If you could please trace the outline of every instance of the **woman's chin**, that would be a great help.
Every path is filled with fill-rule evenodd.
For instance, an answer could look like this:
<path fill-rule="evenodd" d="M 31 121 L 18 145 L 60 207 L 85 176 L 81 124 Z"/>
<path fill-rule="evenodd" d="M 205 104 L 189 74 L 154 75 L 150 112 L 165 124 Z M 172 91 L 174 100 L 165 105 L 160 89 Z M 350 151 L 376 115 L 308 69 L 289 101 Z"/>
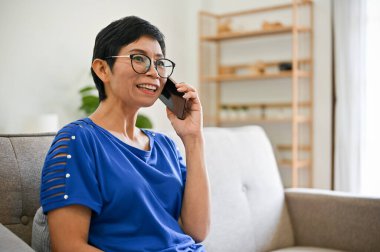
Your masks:
<path fill-rule="evenodd" d="M 148 101 L 141 104 L 141 107 L 144 108 L 150 107 L 154 105 L 156 103 L 157 99 L 153 101 Z"/>

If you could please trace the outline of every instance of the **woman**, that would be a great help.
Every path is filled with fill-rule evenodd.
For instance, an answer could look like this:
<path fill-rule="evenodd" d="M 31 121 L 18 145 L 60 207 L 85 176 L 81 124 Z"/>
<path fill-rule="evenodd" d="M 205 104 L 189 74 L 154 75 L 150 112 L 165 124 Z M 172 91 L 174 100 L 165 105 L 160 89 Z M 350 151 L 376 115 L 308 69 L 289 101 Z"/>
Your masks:
<path fill-rule="evenodd" d="M 177 84 L 177 91 L 184 92 L 189 104 L 185 120 L 179 120 L 171 111 L 167 110 L 167 116 L 185 146 L 186 158 L 186 165 L 173 141 L 165 135 L 134 127 L 139 108 L 153 105 L 174 68 L 174 62 L 165 59 L 165 45 L 162 33 L 157 28 L 146 21 L 137 17 L 131 16 L 116 21 L 104 28 L 96 37 L 92 65 L 92 74 L 99 93 L 100 103 L 96 111 L 87 118 L 71 123 L 59 131 L 46 158 L 42 174 L 41 199 L 44 213 L 48 215 L 48 221 L 53 251 L 205 251 L 200 242 L 206 238 L 210 223 L 210 200 L 208 179 L 203 153 L 202 110 L 197 91 L 190 85 L 183 83 Z"/>

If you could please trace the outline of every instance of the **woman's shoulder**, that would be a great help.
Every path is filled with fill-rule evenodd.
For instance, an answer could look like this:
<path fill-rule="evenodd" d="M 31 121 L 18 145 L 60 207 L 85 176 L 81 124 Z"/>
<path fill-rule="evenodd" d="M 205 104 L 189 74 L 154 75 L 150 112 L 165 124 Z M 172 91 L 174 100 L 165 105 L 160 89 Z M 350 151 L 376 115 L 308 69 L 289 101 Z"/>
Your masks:
<path fill-rule="evenodd" d="M 83 138 L 87 138 L 94 134 L 94 127 L 88 119 L 89 118 L 82 118 L 84 119 L 79 119 L 75 121 L 73 121 L 69 123 L 64 126 L 58 131 L 56 136 L 59 137 L 65 136 L 74 139 Z"/>

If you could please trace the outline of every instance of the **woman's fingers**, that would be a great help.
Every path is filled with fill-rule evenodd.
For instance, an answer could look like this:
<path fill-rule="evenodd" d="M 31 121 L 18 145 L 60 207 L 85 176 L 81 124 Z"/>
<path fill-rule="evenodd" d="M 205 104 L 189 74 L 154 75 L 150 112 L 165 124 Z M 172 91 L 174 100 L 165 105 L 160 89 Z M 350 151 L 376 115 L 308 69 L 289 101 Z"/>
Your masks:
<path fill-rule="evenodd" d="M 193 91 L 188 91 L 190 92 L 186 92 L 183 96 L 183 98 L 188 99 L 193 98 L 197 98 L 197 93 Z"/>
<path fill-rule="evenodd" d="M 187 99 L 191 99 L 195 102 L 193 103 L 199 103 L 198 93 L 197 93 L 196 89 L 192 86 L 188 84 L 184 83 L 177 83 L 176 86 L 178 91 L 181 92 L 185 93 L 183 97 L 183 98 Z"/>
<path fill-rule="evenodd" d="M 185 83 L 177 83 L 176 86 L 178 91 L 181 92 L 186 92 L 184 93 L 191 91 L 195 91 L 196 93 L 196 89 L 190 85 Z"/>

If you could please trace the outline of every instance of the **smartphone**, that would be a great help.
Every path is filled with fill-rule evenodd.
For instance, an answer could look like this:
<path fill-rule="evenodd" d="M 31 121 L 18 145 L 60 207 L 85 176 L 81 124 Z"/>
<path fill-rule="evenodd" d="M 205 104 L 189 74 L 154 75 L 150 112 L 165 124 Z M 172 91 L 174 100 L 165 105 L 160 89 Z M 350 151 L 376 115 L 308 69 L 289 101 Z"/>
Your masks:
<path fill-rule="evenodd" d="M 165 85 L 159 97 L 159 98 L 169 109 L 171 111 L 176 115 L 178 119 L 184 120 L 186 115 L 186 100 L 187 99 L 183 98 L 184 93 L 182 92 L 178 92 L 176 87 L 175 84 L 176 83 L 173 79 L 169 78 L 168 77 Z"/>

